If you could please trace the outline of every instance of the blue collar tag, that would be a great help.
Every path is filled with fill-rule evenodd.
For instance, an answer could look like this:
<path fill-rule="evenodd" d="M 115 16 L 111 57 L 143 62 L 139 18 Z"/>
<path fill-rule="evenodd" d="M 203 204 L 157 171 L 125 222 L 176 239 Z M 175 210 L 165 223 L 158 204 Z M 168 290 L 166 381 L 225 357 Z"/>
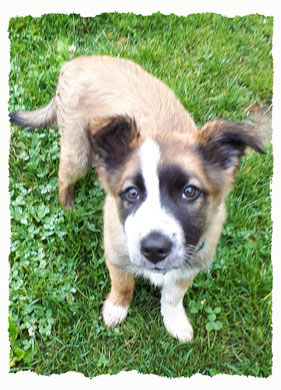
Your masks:
<path fill-rule="evenodd" d="M 202 245 L 201 246 L 198 250 L 198 252 L 204 249 L 206 245 L 206 241 L 203 241 Z"/>

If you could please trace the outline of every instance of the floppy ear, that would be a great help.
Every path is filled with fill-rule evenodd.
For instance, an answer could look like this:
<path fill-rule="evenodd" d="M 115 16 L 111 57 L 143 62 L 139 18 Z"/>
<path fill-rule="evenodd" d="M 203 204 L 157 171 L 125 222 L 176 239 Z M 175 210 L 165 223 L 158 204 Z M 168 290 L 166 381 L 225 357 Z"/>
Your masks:
<path fill-rule="evenodd" d="M 126 116 L 117 116 L 109 118 L 93 120 L 90 125 L 90 141 L 94 156 L 94 162 L 97 167 L 103 167 L 109 169 L 118 168 L 125 160 L 136 142 L 139 134 L 134 120 Z"/>
<path fill-rule="evenodd" d="M 199 150 L 205 160 L 207 160 L 210 164 L 214 164 L 218 165 L 225 170 L 232 173 L 239 164 L 241 156 L 243 155 L 246 147 L 250 147 L 260 153 L 264 153 L 264 152 L 257 137 L 253 131 L 253 127 L 249 125 L 241 123 L 236 123 L 223 120 L 215 120 L 217 121 L 210 122 L 204 125 L 198 135 L 199 139 Z"/>

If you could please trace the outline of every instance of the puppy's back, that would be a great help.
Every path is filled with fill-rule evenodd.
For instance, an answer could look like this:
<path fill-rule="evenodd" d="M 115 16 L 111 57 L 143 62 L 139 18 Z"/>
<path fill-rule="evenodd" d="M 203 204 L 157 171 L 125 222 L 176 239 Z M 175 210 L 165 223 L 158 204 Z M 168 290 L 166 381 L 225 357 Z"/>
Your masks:
<path fill-rule="evenodd" d="M 105 56 L 84 56 L 75 59 L 65 64 L 61 72 L 58 84 L 56 98 L 62 106 L 67 107 L 68 111 L 77 112 L 81 117 L 81 121 L 99 117 L 105 117 L 117 115 L 128 115 L 135 119 L 139 129 L 143 133 L 149 133 L 171 131 L 175 130 L 180 131 L 196 131 L 196 126 L 172 90 L 157 78 L 147 72 L 140 66 L 130 60 Z"/>

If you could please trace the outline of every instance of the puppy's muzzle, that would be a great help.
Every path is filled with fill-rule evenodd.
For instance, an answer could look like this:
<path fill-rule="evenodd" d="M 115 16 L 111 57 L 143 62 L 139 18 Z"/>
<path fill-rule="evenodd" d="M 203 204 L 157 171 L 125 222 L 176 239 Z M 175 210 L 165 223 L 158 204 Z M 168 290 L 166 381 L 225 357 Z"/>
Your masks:
<path fill-rule="evenodd" d="M 141 242 L 141 247 L 140 249 L 143 256 L 151 262 L 155 264 L 164 260 L 171 252 L 173 243 L 168 237 L 158 232 L 152 232 L 144 238 Z"/>

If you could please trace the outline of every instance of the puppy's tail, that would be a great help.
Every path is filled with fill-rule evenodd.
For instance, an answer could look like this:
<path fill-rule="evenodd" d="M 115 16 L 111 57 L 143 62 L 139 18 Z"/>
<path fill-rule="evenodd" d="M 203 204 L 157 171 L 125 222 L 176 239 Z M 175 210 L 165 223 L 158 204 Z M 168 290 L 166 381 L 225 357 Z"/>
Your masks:
<path fill-rule="evenodd" d="M 47 105 L 41 108 L 37 109 L 33 111 L 20 111 L 14 112 L 9 114 L 10 122 L 22 127 L 26 127 L 30 130 L 37 128 L 43 128 L 47 127 L 56 122 L 57 119 L 56 114 L 56 109 L 55 98 L 53 98 Z"/>

